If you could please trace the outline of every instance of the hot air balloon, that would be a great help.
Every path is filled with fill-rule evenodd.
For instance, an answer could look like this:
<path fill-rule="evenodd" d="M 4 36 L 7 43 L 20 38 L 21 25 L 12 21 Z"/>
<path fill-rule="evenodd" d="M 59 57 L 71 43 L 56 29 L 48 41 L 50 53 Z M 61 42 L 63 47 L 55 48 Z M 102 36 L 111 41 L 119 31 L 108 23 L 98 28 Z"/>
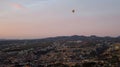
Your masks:
<path fill-rule="evenodd" d="M 73 14 L 75 11 L 76 10 L 72 10 Z"/>

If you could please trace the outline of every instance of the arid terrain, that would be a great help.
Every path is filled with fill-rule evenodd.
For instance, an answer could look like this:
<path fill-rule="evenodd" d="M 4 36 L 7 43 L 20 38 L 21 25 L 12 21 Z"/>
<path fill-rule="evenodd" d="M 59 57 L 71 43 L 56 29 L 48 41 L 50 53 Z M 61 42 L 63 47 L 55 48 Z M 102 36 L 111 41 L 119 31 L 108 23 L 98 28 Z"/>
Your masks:
<path fill-rule="evenodd" d="M 87 36 L 80 36 L 74 35 L 76 36 L 66 36 L 56 37 L 41 39 L 17 40 L 1 40 L 0 43 L 0 67 L 120 67 L 120 37 L 112 38 L 114 37 L 107 37 Z"/>

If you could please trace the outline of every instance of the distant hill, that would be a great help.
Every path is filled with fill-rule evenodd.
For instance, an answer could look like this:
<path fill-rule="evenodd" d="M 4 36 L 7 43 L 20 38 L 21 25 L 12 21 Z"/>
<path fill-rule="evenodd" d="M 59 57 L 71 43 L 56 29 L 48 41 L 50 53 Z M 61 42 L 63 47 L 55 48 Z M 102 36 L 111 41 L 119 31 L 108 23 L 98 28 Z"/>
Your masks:
<path fill-rule="evenodd" d="M 40 39 L 40 40 L 46 40 L 46 41 L 57 41 L 57 40 L 82 40 L 82 41 L 89 41 L 89 40 L 106 40 L 107 41 L 107 40 L 119 40 L 120 41 L 120 37 L 109 37 L 107 36 L 107 37 L 99 37 L 99 36 L 95 36 L 94 34 L 93 36 L 78 36 L 78 35 L 73 35 L 73 36 L 58 36 L 58 37 L 50 37 L 50 38 Z M 39 39 L 38 40 L 39 40 Z"/>
<path fill-rule="evenodd" d="M 20 39 L 12 40 L 7 39 L 9 40 L 0 40 L 0 46 L 3 41 L 5 42 L 3 43 L 16 42 L 22 43 L 26 41 L 29 42 L 44 42 L 44 41 L 48 42 L 49 40 L 49 42 L 58 41 L 73 41 L 77 40 L 86 41 L 101 41 L 99 40 L 103 41 L 107 41 L 116 42 L 120 42 L 120 36 L 118 37 L 108 37 L 110 36 L 105 37 L 101 37 L 93 35 L 91 36 L 83 36 L 75 35 L 71 36 L 62 36 L 52 37 L 40 39 L 30 39 L 18 40 Z"/>

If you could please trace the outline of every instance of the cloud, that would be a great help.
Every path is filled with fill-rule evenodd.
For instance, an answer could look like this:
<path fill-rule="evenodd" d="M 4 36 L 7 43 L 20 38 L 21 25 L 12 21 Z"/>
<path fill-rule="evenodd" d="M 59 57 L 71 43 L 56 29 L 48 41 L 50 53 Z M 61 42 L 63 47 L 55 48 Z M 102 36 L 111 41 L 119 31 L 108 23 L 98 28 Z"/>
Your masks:
<path fill-rule="evenodd" d="M 12 8 L 14 8 L 18 10 L 25 10 L 26 8 L 26 7 L 20 4 L 16 3 L 11 3 Z"/>

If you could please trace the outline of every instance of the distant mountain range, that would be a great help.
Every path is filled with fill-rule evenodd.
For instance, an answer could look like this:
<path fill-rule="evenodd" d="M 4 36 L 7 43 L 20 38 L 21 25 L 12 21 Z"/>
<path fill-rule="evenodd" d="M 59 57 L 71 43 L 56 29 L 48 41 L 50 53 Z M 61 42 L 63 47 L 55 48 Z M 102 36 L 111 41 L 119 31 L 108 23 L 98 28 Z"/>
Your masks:
<path fill-rule="evenodd" d="M 62 36 L 52 37 L 40 39 L 22 39 L 24 40 L 16 39 L 12 40 L 14 39 L 10 40 L 12 39 L 1 39 L 0 41 L 0 45 L 8 44 L 15 43 L 19 43 L 20 44 L 21 43 L 22 44 L 26 42 L 30 44 L 34 43 L 47 42 L 54 42 L 58 41 L 56 42 L 67 41 L 76 41 L 81 40 L 79 41 L 93 42 L 108 42 L 117 43 L 115 42 L 120 43 L 120 36 L 118 37 L 107 37 L 109 36 L 105 37 L 101 37 L 93 35 L 91 36 L 82 36 L 74 35 L 72 36 Z"/>
<path fill-rule="evenodd" d="M 104 37 L 94 36 L 96 35 L 88 36 L 84 36 L 74 35 L 72 36 L 63 36 L 51 37 L 39 39 L 0 39 L 0 41 L 21 41 L 25 40 L 29 41 L 33 40 L 42 41 L 52 41 L 65 40 L 112 40 L 119 39 L 120 41 L 120 36 L 116 37 L 112 37 L 108 36 Z"/>
<path fill-rule="evenodd" d="M 39 40 L 46 40 L 51 41 L 64 40 L 117 40 L 115 39 L 119 40 L 118 39 L 120 40 L 120 36 L 118 37 L 110 37 L 108 36 L 104 37 L 94 36 L 96 35 L 88 36 L 82 36 L 75 35 L 71 36 L 64 36 L 52 37 L 41 39 Z"/>

